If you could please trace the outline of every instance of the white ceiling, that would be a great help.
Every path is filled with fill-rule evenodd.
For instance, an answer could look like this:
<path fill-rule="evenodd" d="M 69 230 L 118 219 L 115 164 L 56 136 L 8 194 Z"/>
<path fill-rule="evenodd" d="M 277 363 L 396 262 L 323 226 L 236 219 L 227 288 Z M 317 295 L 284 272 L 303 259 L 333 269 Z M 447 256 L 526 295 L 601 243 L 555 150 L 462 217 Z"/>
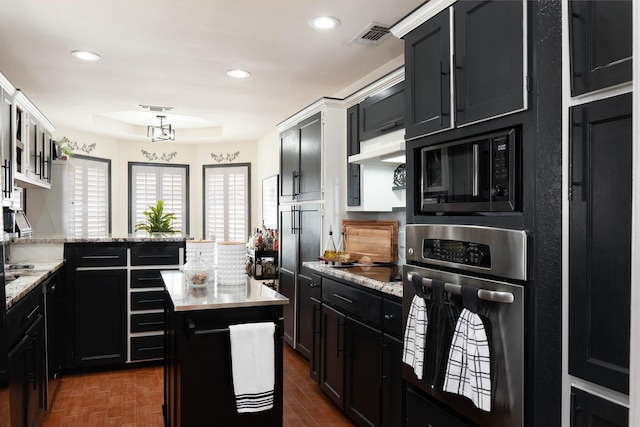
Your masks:
<path fill-rule="evenodd" d="M 274 132 L 277 124 L 323 96 L 347 96 L 340 92 L 403 53 L 403 42 L 391 35 L 377 47 L 349 42 L 370 23 L 394 24 L 420 5 L 423 0 L 52 0 L 0 0 L 0 70 L 16 87 L 21 89 L 57 128 L 74 129 L 126 139 L 146 139 L 146 126 L 160 124 L 155 113 L 140 110 L 139 104 L 174 107 L 165 120 L 176 128 L 176 143 L 254 141 Z M 338 28 L 326 32 L 310 28 L 308 21 L 318 15 L 330 15 L 342 21 Z M 102 59 L 96 62 L 82 62 L 71 56 L 70 51 L 79 49 L 98 53 Z M 225 74 L 231 68 L 243 68 L 253 73 L 249 79 L 232 79 Z"/>

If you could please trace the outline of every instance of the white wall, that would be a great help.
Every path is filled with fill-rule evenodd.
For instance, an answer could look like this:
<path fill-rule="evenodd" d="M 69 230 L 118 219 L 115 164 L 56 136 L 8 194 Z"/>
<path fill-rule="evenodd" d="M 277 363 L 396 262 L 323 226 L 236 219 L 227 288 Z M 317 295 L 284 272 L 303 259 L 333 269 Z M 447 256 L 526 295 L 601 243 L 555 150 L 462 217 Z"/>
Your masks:
<path fill-rule="evenodd" d="M 147 141 L 128 141 L 85 133 L 70 129 L 58 128 L 53 138 L 60 140 L 64 136 L 81 146 L 95 143 L 95 147 L 89 154 L 81 150 L 75 150 L 78 154 L 111 159 L 112 185 L 112 237 L 123 237 L 128 235 L 128 162 L 137 162 L 167 164 L 189 164 L 190 237 L 202 238 L 202 165 L 238 163 L 251 163 L 251 224 L 261 224 L 261 178 L 277 173 L 278 165 L 278 140 L 276 135 L 257 142 L 196 144 L 164 143 L 155 144 Z M 221 155 L 232 154 L 238 151 L 239 155 L 232 162 L 226 161 L 219 163 L 212 158 L 212 154 Z M 143 150 L 158 157 L 158 160 L 150 160 L 143 154 Z M 175 152 L 177 154 L 169 161 L 161 160 L 162 155 L 170 155 Z M 274 164 L 272 169 L 260 164 Z M 38 214 L 29 212 L 29 216 Z M 265 146 L 259 148 L 261 143 Z M 270 140 L 275 138 L 275 142 Z"/>

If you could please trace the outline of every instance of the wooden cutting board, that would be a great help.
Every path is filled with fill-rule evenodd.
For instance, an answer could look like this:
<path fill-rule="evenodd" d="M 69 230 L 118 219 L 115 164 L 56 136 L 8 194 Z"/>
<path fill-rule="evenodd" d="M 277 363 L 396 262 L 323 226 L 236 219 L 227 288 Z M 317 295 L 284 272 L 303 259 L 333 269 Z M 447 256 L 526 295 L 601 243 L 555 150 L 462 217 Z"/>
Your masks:
<path fill-rule="evenodd" d="M 342 219 L 342 225 L 345 233 L 346 247 L 349 252 L 352 259 L 358 260 L 363 256 L 369 256 L 373 262 L 395 263 L 398 259 L 398 221 L 382 220 L 358 220 Z"/>

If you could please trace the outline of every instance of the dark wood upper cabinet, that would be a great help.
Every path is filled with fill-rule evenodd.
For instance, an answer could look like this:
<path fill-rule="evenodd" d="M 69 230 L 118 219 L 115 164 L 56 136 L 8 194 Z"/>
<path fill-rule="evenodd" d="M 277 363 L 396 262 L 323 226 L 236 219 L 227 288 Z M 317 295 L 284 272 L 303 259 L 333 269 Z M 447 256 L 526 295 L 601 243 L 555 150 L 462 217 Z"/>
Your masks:
<path fill-rule="evenodd" d="M 457 126 L 461 126 L 523 110 L 526 106 L 525 99 L 525 73 L 524 64 L 526 37 L 524 30 L 524 7 L 521 1 L 466 1 L 459 2 L 425 22 L 405 36 L 405 76 L 407 88 L 406 113 L 406 138 L 410 139 Z M 450 51 L 453 39 L 454 53 Z"/>
<path fill-rule="evenodd" d="M 632 95 L 629 93 L 571 108 L 570 164 L 569 173 L 570 187 L 569 218 L 569 374 L 622 393 L 629 393 L 629 360 L 631 261 L 632 169 Z"/>
<path fill-rule="evenodd" d="M 365 99 L 359 105 L 358 119 L 359 127 L 359 140 L 364 141 L 404 127 L 405 105 L 404 81 L 395 85 Z"/>
<path fill-rule="evenodd" d="M 321 113 L 317 113 L 294 126 L 281 133 L 280 176 L 280 199 L 284 202 L 321 199 L 321 167 L 322 133 Z"/>
<path fill-rule="evenodd" d="M 622 83 L 632 81 L 632 1 L 569 1 L 570 18 L 569 20 L 570 38 L 571 94 L 575 96 Z"/>
<path fill-rule="evenodd" d="M 448 9 L 441 12 L 433 18 L 423 24 L 405 37 L 405 83 L 407 88 L 406 103 L 406 137 L 409 138 L 426 134 L 451 127 L 450 46 L 450 11 Z"/>
<path fill-rule="evenodd" d="M 523 67 L 524 63 L 523 2 L 517 1 L 480 1 L 476 2 L 458 2 L 454 8 L 455 54 L 456 124 L 461 125 L 498 116 L 522 109 L 524 105 L 524 82 Z"/>

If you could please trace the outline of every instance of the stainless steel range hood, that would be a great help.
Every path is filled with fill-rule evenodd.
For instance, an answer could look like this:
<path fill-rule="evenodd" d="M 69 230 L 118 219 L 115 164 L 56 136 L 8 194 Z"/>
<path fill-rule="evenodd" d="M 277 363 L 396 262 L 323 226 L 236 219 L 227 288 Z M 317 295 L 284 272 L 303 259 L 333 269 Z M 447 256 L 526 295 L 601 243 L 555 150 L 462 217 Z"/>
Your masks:
<path fill-rule="evenodd" d="M 404 139 L 405 130 L 401 129 L 366 141 L 362 141 L 360 145 L 360 153 L 355 155 L 349 156 L 348 162 L 362 165 L 373 164 L 381 165 L 382 164 L 396 165 L 406 163 L 406 150 L 405 152 L 406 143 Z"/>

